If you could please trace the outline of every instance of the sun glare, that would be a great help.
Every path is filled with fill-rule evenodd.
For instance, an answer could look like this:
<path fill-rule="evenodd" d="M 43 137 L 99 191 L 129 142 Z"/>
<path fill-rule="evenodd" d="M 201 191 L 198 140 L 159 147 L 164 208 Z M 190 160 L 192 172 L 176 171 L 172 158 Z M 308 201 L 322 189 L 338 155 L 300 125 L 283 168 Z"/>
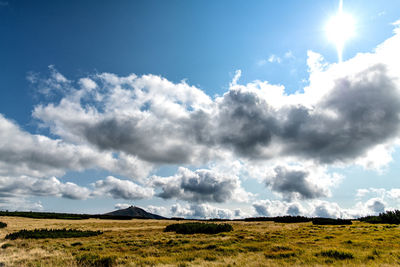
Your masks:
<path fill-rule="evenodd" d="M 336 45 L 338 56 L 339 63 L 342 61 L 342 55 L 345 42 L 349 39 L 354 36 L 355 32 L 355 22 L 353 17 L 349 14 L 343 12 L 343 6 L 341 1 L 339 6 L 339 10 L 337 14 L 330 19 L 327 25 L 326 30 L 327 36 L 329 40 L 333 42 Z"/>

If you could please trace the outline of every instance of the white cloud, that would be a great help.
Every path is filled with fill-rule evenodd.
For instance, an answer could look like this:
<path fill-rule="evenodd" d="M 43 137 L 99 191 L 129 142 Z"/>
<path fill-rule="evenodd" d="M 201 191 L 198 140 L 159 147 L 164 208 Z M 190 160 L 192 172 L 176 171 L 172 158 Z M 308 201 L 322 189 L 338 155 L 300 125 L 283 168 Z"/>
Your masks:
<path fill-rule="evenodd" d="M 150 213 L 167 217 L 169 216 L 169 210 L 165 207 L 160 206 L 148 205 L 145 210 Z"/>
<path fill-rule="evenodd" d="M 179 204 L 174 204 L 170 209 L 170 213 L 175 217 L 193 218 L 198 219 L 210 219 L 214 218 L 225 219 L 232 219 L 236 217 L 240 214 L 239 210 L 235 211 L 228 209 L 220 208 L 207 204 L 197 204 L 185 205 L 183 206 Z"/>
<path fill-rule="evenodd" d="M 374 53 L 359 54 L 355 58 L 339 64 L 327 64 L 321 55 L 311 51 L 307 52 L 310 75 L 309 84 L 302 93 L 287 95 L 283 86 L 257 81 L 243 85 L 237 84 L 241 71 L 237 72 L 230 85 L 229 91 L 222 96 L 212 99 L 199 89 L 184 82 L 175 84 L 161 77 L 152 75 L 137 76 L 133 74 L 125 77 L 105 73 L 89 77 L 97 86 L 89 91 L 82 89 L 74 89 L 59 102 L 37 106 L 32 114 L 55 134 L 70 142 L 94 146 L 101 150 L 130 155 L 150 164 L 193 164 L 197 166 L 220 160 L 222 153 L 231 153 L 242 159 L 269 161 L 278 157 L 285 161 L 313 161 L 319 164 L 359 164 L 366 167 L 377 168 L 390 162 L 392 149 L 399 135 L 400 91 L 396 76 L 400 68 L 395 47 L 400 45 L 399 36 L 395 35 L 379 46 Z M 60 87 L 65 82 L 59 82 Z"/>
<path fill-rule="evenodd" d="M 161 192 L 157 196 L 165 199 L 169 199 L 173 198 L 197 203 L 208 202 L 216 202 L 221 203 L 234 200 L 235 201 L 244 202 L 248 201 L 251 194 L 247 193 L 241 187 L 239 178 L 236 176 L 227 175 L 213 171 L 214 170 L 201 169 L 194 171 L 181 167 L 175 176 L 167 177 L 153 177 L 152 182 L 155 187 L 161 187 Z"/>
<path fill-rule="evenodd" d="M 111 152 L 101 152 L 87 145 L 82 144 L 80 145 L 71 144 L 59 139 L 54 140 L 42 135 L 33 135 L 20 129 L 17 125 L 0 114 L 0 175 L 9 176 L 19 176 L 23 175 L 37 177 L 47 177 L 57 175 L 62 175 L 68 170 L 73 170 L 80 171 L 91 168 L 100 168 L 117 173 L 123 174 L 133 178 L 139 179 L 146 176 L 153 166 L 140 160 L 136 157 L 121 152 L 117 158 L 113 156 Z"/>
<path fill-rule="evenodd" d="M 36 178 L 23 176 L 19 177 L 8 177 L 0 176 L 0 198 L 13 198 L 20 197 L 43 196 L 52 196 L 68 198 L 73 199 L 84 199 L 88 198 L 90 193 L 89 189 L 82 187 L 70 182 L 65 183 L 61 183 L 58 179 L 54 177 L 48 178 Z"/>
<path fill-rule="evenodd" d="M 0 201 L 0 210 L 17 211 L 42 211 L 44 208 L 41 202 L 40 201 L 34 202 L 30 201 L 25 198 L 20 197 L 18 198 L 5 198 L 7 199 L 1 198 Z"/>
<path fill-rule="evenodd" d="M 132 204 L 122 203 L 116 203 L 118 204 L 114 204 L 116 205 L 114 206 L 116 210 L 130 208 L 128 207 L 132 206 Z"/>
<path fill-rule="evenodd" d="M 108 176 L 105 180 L 101 180 L 97 181 L 93 184 L 94 190 L 91 195 L 96 197 L 103 196 L 107 196 L 116 199 L 136 200 L 138 199 L 151 198 L 154 193 L 154 189 L 150 188 L 143 187 L 132 182 L 128 180 L 123 180 L 110 176 Z"/>
<path fill-rule="evenodd" d="M 281 61 L 281 58 L 275 55 L 270 55 L 268 59 L 268 62 L 271 63 L 281 63 L 282 59 Z"/>
<path fill-rule="evenodd" d="M 384 211 L 387 204 L 380 198 L 371 198 L 364 202 L 358 202 L 351 208 L 342 208 L 337 203 L 328 201 L 314 200 L 306 202 L 285 202 L 277 200 L 260 200 L 253 203 L 253 207 L 255 212 L 254 216 L 265 216 L 270 217 L 290 215 L 294 216 L 301 215 L 299 216 L 314 217 L 339 218 L 358 218 L 370 215 L 376 215 L 379 213 Z"/>
<path fill-rule="evenodd" d="M 273 63 L 281 63 L 281 58 L 273 54 L 269 56 L 268 61 L 268 62 Z"/>
<path fill-rule="evenodd" d="M 92 79 L 88 78 L 81 78 L 79 81 L 80 85 L 81 83 L 82 88 L 87 90 L 90 91 L 96 88 L 97 86 L 97 85 Z"/>

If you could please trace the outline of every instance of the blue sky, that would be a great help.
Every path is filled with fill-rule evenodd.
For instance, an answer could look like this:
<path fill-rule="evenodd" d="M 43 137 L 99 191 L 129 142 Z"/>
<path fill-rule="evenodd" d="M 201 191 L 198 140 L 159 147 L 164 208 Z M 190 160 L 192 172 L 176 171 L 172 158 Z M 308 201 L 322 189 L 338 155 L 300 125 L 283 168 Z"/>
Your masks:
<path fill-rule="evenodd" d="M 337 13 L 339 1 L 164 1 L 22 1 L 0 0 L 0 105 L 2 137 L 0 149 L 0 209 L 32 209 L 89 213 L 106 212 L 132 203 L 167 216 L 202 217 L 222 217 L 269 216 L 289 214 L 347 217 L 376 213 L 385 209 L 399 208 L 399 162 L 396 101 L 400 89 L 397 82 L 399 53 L 394 48 L 399 37 L 394 24 L 398 19 L 399 1 L 379 1 L 344 0 L 344 10 L 355 18 L 356 24 L 354 36 L 346 42 L 342 62 L 338 65 L 336 46 L 326 37 L 326 23 Z M 380 85 L 367 77 L 379 75 Z"/>

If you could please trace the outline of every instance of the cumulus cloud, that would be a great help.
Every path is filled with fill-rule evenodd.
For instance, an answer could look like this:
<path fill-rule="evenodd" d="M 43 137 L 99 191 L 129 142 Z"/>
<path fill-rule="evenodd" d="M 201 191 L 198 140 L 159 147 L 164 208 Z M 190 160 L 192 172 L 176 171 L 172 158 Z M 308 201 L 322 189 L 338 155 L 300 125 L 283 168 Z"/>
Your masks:
<path fill-rule="evenodd" d="M 383 200 L 378 198 L 374 198 L 367 201 L 369 202 L 366 203 L 369 210 L 370 210 L 376 214 L 377 213 L 381 213 L 385 211 L 385 204 Z"/>
<path fill-rule="evenodd" d="M 194 171 L 181 167 L 175 176 L 167 177 L 153 177 L 153 185 L 161 188 L 161 192 L 156 195 L 167 200 L 173 198 L 193 202 L 215 202 L 222 203 L 230 200 L 243 201 L 247 201 L 250 194 L 245 192 L 241 187 L 239 178 L 237 176 L 227 175 L 210 170 L 202 169 Z"/>
<path fill-rule="evenodd" d="M 321 164 L 359 164 L 361 159 L 375 157 L 367 153 L 383 145 L 383 152 L 392 147 L 399 135 L 400 92 L 396 74 L 400 68 L 396 60 L 395 45 L 400 45 L 399 35 L 395 35 L 376 49 L 375 53 L 361 54 L 350 60 L 339 64 L 327 64 L 319 54 L 310 51 L 308 63 L 310 70 L 309 84 L 302 93 L 287 95 L 284 87 L 257 81 L 244 85 L 238 84 L 238 75 L 230 85 L 229 91 L 213 100 L 199 89 L 184 82 L 175 84 L 159 76 L 150 75 L 121 77 L 106 73 L 81 79 L 81 84 L 87 83 L 84 89 L 75 89 L 58 102 L 37 106 L 32 114 L 55 134 L 72 142 L 92 144 L 101 150 L 127 153 L 151 164 L 202 164 L 218 159 L 222 151 L 233 153 L 240 158 L 253 160 L 288 159 L 295 161 L 311 161 Z M 67 82 L 53 75 L 51 79 L 61 85 Z"/>
<path fill-rule="evenodd" d="M 82 187 L 70 182 L 65 183 L 61 183 L 58 179 L 54 177 L 48 178 L 36 178 L 23 176 L 19 177 L 6 177 L 0 176 L 0 197 L 3 198 L 28 197 L 31 196 L 54 196 L 67 198 L 72 199 L 85 199 L 89 197 L 90 191 L 88 188 Z"/>
<path fill-rule="evenodd" d="M 185 83 L 175 84 L 161 77 L 152 75 L 120 77 L 112 74 L 106 73 L 96 76 L 98 84 L 97 89 L 88 90 L 78 89 L 61 100 L 58 104 L 40 105 L 35 108 L 34 116 L 40 119 L 56 134 L 70 141 L 77 142 L 85 141 L 103 150 L 124 152 L 128 154 L 137 156 L 143 160 L 154 163 L 188 163 L 208 157 L 208 153 L 212 153 L 204 146 L 196 142 L 196 127 L 202 127 L 202 123 L 206 115 L 203 110 L 208 108 L 212 103 L 211 99 L 202 91 Z M 197 110 L 191 113 L 190 110 Z"/>
<path fill-rule="evenodd" d="M 19 176 L 23 175 L 37 177 L 47 177 L 55 175 L 62 175 L 68 170 L 73 170 L 80 171 L 91 168 L 101 168 L 110 171 L 123 174 L 133 178 L 140 178 L 147 175 L 152 166 L 144 162 L 133 156 L 120 153 L 118 157 L 114 157 L 110 152 L 101 152 L 89 146 L 72 144 L 59 139 L 52 139 L 42 135 L 33 135 L 21 129 L 13 122 L 7 119 L 0 113 L 0 175 L 9 176 Z"/>
<path fill-rule="evenodd" d="M 92 193 L 93 196 L 106 196 L 111 197 L 115 199 L 119 199 L 134 200 L 148 198 L 152 197 L 155 191 L 151 188 L 143 187 L 128 180 L 123 180 L 116 178 L 112 176 L 108 176 L 106 179 L 97 181 L 93 184 L 94 190 Z"/>
<path fill-rule="evenodd" d="M 197 204 L 185 205 L 183 206 L 179 204 L 175 204 L 170 208 L 170 212 L 173 216 L 180 217 L 188 218 L 205 219 L 215 218 L 224 219 L 231 219 L 236 217 L 236 215 L 241 213 L 240 210 L 233 211 L 229 209 L 218 208 L 208 204 Z"/>
<path fill-rule="evenodd" d="M 159 215 L 167 217 L 168 215 L 169 217 L 169 212 L 167 208 L 162 206 L 159 206 L 149 205 L 144 209 L 148 212 Z"/>
<path fill-rule="evenodd" d="M 277 200 L 260 200 L 253 203 L 253 207 L 255 210 L 257 215 L 261 216 L 270 217 L 285 215 L 287 215 L 287 211 L 289 207 L 288 203 Z"/>
<path fill-rule="evenodd" d="M 44 208 L 41 202 L 39 201 L 33 202 L 23 197 L 17 197 L 19 198 L 14 197 L 16 198 L 0 198 L 0 209 L 2 210 L 17 211 L 42 211 Z"/>
<path fill-rule="evenodd" d="M 281 193 L 284 197 L 284 198 L 289 200 L 294 199 L 313 199 L 328 196 L 329 192 L 327 188 L 323 188 L 316 183 L 318 180 L 314 182 L 314 181 L 308 179 L 310 173 L 304 170 L 302 170 L 280 166 L 279 166 L 274 169 L 274 176 L 267 179 L 266 183 L 273 191 Z"/>
<path fill-rule="evenodd" d="M 299 216 L 314 217 L 337 218 L 357 218 L 369 215 L 375 215 L 386 210 L 386 204 L 381 198 L 371 198 L 364 202 L 357 202 L 352 208 L 346 208 L 340 207 L 340 205 L 334 202 L 318 200 L 313 200 L 306 202 L 288 202 L 277 200 L 260 200 L 253 203 L 253 208 L 255 212 L 254 216 L 265 216 L 269 217 L 290 215 L 294 216 L 301 215 Z"/>
<path fill-rule="evenodd" d="M 366 188 L 358 189 L 356 192 L 356 197 L 359 199 L 364 199 L 369 198 L 368 203 L 368 207 L 372 210 L 378 212 L 383 212 L 383 210 L 387 207 L 388 203 L 398 204 L 400 200 L 400 188 L 393 188 L 389 189 L 381 188 L 374 188 L 370 187 L 372 188 Z"/>

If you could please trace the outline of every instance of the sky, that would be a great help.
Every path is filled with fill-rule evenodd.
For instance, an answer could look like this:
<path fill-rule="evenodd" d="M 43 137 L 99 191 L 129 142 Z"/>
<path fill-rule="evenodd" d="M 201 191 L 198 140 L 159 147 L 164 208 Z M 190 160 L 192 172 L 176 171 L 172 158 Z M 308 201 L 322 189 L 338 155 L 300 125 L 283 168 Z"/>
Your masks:
<path fill-rule="evenodd" d="M 204 218 L 232 218 L 290 215 L 355 218 L 400 208 L 400 51 L 400 2 L 396 0 L 369 1 L 343 0 L 343 11 L 353 19 L 354 30 L 344 43 L 342 54 L 338 52 L 339 43 L 326 28 L 340 10 L 339 0 L 310 1 L 243 1 L 239 0 L 199 1 L 26 1 L 0 0 L 0 210 L 24 210 L 80 213 L 103 213 L 133 205 L 167 217 Z M 340 38 L 351 25 L 347 24 L 337 32 Z"/>

